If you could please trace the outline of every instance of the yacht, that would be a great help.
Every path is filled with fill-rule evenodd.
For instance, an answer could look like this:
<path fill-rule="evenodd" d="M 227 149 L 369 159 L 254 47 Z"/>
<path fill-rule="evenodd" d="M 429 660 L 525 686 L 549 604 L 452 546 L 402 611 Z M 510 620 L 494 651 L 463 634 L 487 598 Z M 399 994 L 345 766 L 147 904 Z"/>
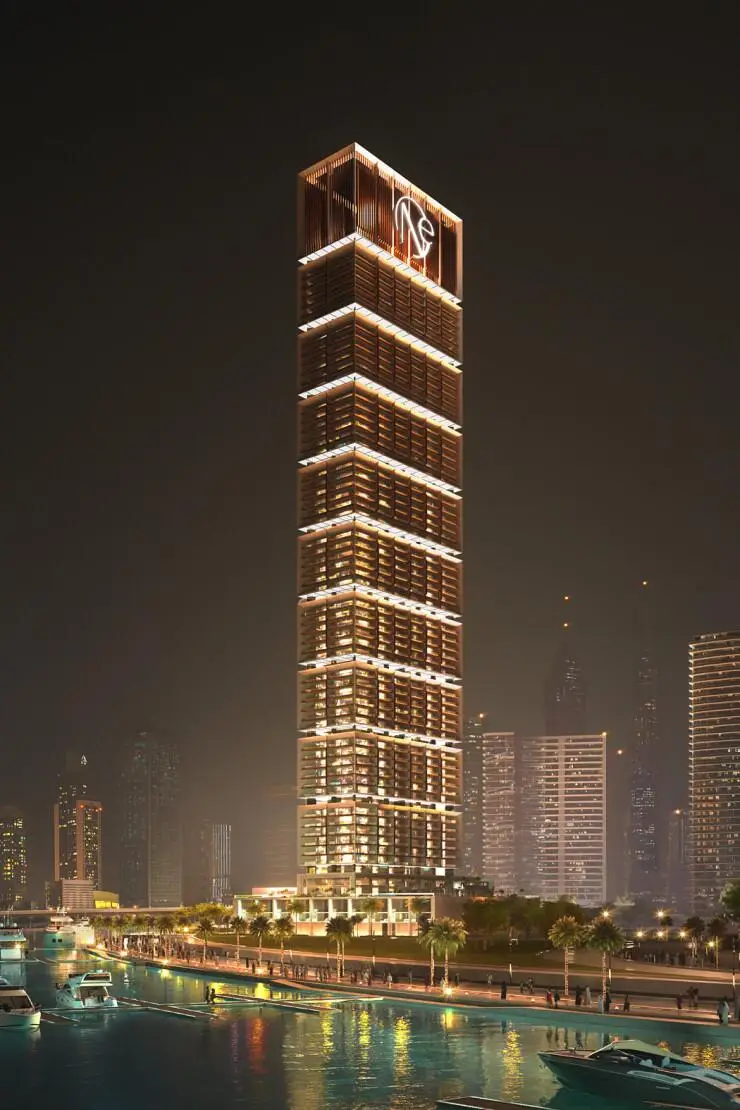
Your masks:
<path fill-rule="evenodd" d="M 77 930 L 73 918 L 63 912 L 50 915 L 49 924 L 43 933 L 43 948 L 75 948 L 77 944 Z"/>
<path fill-rule="evenodd" d="M 539 1053 L 540 1059 L 565 1087 L 584 1091 L 601 1097 L 670 1108 L 679 1107 L 695 1110 L 740 1110 L 740 1077 L 731 1073 L 697 1065 L 660 1047 L 632 1039 L 616 1040 L 592 1053 L 581 1053 L 574 1050 L 545 1051 Z"/>
<path fill-rule="evenodd" d="M 39 1007 L 35 1006 L 26 991 L 22 987 L 8 985 L 6 980 L 0 983 L 0 1029 L 23 1029 L 36 1028 L 40 1025 L 41 1011 Z"/>
<path fill-rule="evenodd" d="M 116 999 L 110 995 L 108 988 L 112 985 L 112 978 L 110 972 L 99 970 L 69 976 L 68 980 L 62 985 L 57 987 L 56 996 L 57 1005 L 61 1008 L 82 1009 L 109 1009 L 116 1008 L 118 1004 Z"/>
<path fill-rule="evenodd" d="M 0 926 L 0 963 L 7 961 L 19 961 L 25 959 L 25 948 L 27 944 L 27 940 L 21 929 L 14 923 L 7 922 Z"/>

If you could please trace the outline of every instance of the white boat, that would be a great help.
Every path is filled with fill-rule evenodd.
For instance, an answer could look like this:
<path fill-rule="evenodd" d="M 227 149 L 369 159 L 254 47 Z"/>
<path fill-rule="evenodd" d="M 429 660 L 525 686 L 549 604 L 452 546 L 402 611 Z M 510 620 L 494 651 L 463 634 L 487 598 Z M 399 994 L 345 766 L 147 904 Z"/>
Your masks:
<path fill-rule="evenodd" d="M 56 996 L 56 1003 L 60 1008 L 79 1009 L 109 1009 L 116 1008 L 118 1004 L 116 999 L 110 995 L 108 988 L 112 985 L 112 978 L 109 971 L 97 970 L 69 976 L 68 980 L 62 985 L 57 987 Z"/>
<path fill-rule="evenodd" d="M 27 940 L 23 932 L 16 924 L 6 923 L 0 927 L 0 963 L 8 961 L 19 961 L 25 959 L 25 948 L 27 944 Z"/>
<path fill-rule="evenodd" d="M 79 926 L 75 922 L 72 917 L 64 913 L 58 913 L 50 915 L 49 924 L 43 933 L 43 948 L 75 948 L 82 945 L 79 939 Z"/>
<path fill-rule="evenodd" d="M 0 1029 L 25 1029 L 36 1028 L 40 1025 L 41 1015 L 40 1007 L 35 1006 L 26 991 L 20 987 L 0 984 Z"/>

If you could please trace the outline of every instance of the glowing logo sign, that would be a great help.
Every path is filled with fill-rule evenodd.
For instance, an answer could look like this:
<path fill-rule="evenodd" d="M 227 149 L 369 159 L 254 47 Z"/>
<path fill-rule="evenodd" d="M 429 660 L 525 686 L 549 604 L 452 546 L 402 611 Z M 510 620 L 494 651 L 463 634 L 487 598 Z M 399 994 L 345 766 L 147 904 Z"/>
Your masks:
<path fill-rule="evenodd" d="M 421 260 L 425 259 L 431 248 L 435 234 L 434 228 L 421 205 L 411 196 L 407 195 L 401 197 L 396 203 L 394 211 L 394 220 L 396 229 L 401 239 L 405 239 L 408 234 L 410 243 L 410 258 Z"/>

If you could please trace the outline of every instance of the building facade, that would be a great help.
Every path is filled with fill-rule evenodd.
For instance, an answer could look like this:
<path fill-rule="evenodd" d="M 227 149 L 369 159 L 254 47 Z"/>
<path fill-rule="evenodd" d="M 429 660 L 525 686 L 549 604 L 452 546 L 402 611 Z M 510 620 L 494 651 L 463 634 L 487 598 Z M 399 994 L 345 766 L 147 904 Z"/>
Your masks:
<path fill-rule="evenodd" d="M 689 831 L 688 842 L 691 894 L 695 908 L 702 911 L 716 908 L 725 883 L 740 877 L 740 630 L 705 634 L 696 638 L 689 646 Z"/>
<path fill-rule="evenodd" d="M 231 878 L 231 860 L 232 826 L 227 823 L 205 820 L 195 823 L 190 839 L 187 866 L 188 883 L 185 893 L 188 904 L 210 902 L 225 903 L 231 900 L 232 895 Z"/>
<path fill-rule="evenodd" d="M 658 848 L 658 825 L 656 805 L 656 780 L 654 763 L 658 738 L 656 682 L 656 671 L 647 652 L 643 652 L 639 661 L 637 681 L 637 704 L 634 721 L 635 728 L 632 759 L 630 790 L 630 892 L 633 896 L 647 898 L 656 895 L 659 875 Z"/>
<path fill-rule="evenodd" d="M 53 809 L 54 880 L 85 878 L 84 874 L 79 873 L 82 860 L 78 866 L 78 850 L 80 839 L 78 832 L 78 817 L 77 802 L 87 798 L 89 791 L 89 769 L 87 757 L 78 751 L 66 751 L 64 769 L 57 775 L 56 798 Z"/>
<path fill-rule="evenodd" d="M 9 909 L 25 900 L 27 892 L 28 872 L 27 842 L 23 814 L 17 807 L 4 805 L 0 809 L 0 910 Z"/>
<path fill-rule="evenodd" d="M 354 143 L 299 175 L 298 363 L 299 487 L 298 689 L 299 887 L 346 894 L 436 889 L 450 881 L 459 857 L 461 793 L 461 495 L 462 223 L 458 217 Z"/>
<path fill-rule="evenodd" d="M 484 840 L 484 878 L 497 890 L 518 891 L 552 901 L 563 895 L 588 907 L 604 904 L 606 894 L 606 735 L 518 737 L 501 733 L 485 735 L 483 749 Z"/>
<path fill-rule="evenodd" d="M 674 808 L 669 815 L 667 846 L 665 869 L 664 900 L 665 904 L 680 911 L 686 910 L 689 904 L 688 897 L 688 830 L 687 811 L 683 808 Z"/>
<path fill-rule="evenodd" d="M 577 658 L 572 622 L 569 618 L 562 623 L 558 647 L 553 658 L 544 689 L 544 711 L 545 731 L 546 735 L 585 735 L 588 731 L 587 693 L 584 672 Z M 566 606 L 571 605 L 571 597 L 567 596 L 563 600 Z"/>
<path fill-rule="evenodd" d="M 483 873 L 483 800 L 482 778 L 483 772 L 483 737 L 486 731 L 486 713 L 479 713 L 466 721 L 463 743 L 463 787 L 462 846 L 461 875 L 469 877 L 481 877 Z"/>
<path fill-rule="evenodd" d="M 182 875 L 183 869 L 180 758 L 177 747 L 162 737 L 150 732 L 142 732 L 126 745 L 122 778 L 122 832 L 121 903 L 127 906 L 169 907 L 182 905 Z"/>

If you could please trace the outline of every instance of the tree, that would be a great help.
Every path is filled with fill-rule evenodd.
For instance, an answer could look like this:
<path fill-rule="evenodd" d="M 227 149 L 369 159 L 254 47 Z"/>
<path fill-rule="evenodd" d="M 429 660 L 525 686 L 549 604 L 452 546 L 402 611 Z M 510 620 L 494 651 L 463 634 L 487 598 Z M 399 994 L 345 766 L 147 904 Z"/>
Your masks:
<path fill-rule="evenodd" d="M 325 927 L 326 937 L 336 944 L 337 954 L 337 975 L 338 981 L 344 975 L 344 954 L 345 944 L 352 938 L 351 927 L 348 917 L 342 916 L 335 916 L 327 921 Z"/>
<path fill-rule="evenodd" d="M 246 918 L 242 915 L 237 913 L 232 916 L 231 921 L 231 927 L 235 933 L 236 937 L 236 958 L 237 964 L 240 960 L 240 938 L 246 923 Z"/>
<path fill-rule="evenodd" d="M 548 932 L 548 938 L 554 947 L 564 952 L 564 996 L 568 998 L 569 988 L 568 973 L 569 951 L 578 947 L 582 944 L 584 928 L 573 916 L 561 916 L 553 923 Z"/>
<path fill-rule="evenodd" d="M 198 917 L 196 929 L 196 934 L 200 935 L 203 940 L 203 962 L 207 957 L 207 947 L 209 935 L 213 931 L 214 923 L 212 916 L 207 912 L 201 912 Z"/>
<path fill-rule="evenodd" d="M 417 935 L 421 930 L 421 924 L 423 916 L 429 913 L 430 900 L 427 898 L 415 897 L 410 900 L 410 908 L 416 919 L 417 929 Z"/>
<path fill-rule="evenodd" d="M 166 913 L 159 916 L 157 922 L 157 928 L 165 953 L 165 957 L 168 957 L 170 953 L 170 939 L 175 927 L 175 916 L 171 913 Z"/>
<path fill-rule="evenodd" d="M 365 920 L 365 915 L 357 913 L 350 916 L 348 920 L 349 920 L 352 928 L 352 932 L 353 938 L 355 935 L 355 930 L 357 926 Z"/>
<path fill-rule="evenodd" d="M 721 896 L 721 901 L 728 916 L 735 920 L 740 919 L 740 880 L 734 880 L 726 885 Z"/>
<path fill-rule="evenodd" d="M 273 932 L 280 942 L 280 956 L 281 970 L 284 962 L 284 942 L 291 937 L 292 937 L 295 931 L 295 927 L 291 915 L 284 914 L 273 923 Z"/>
<path fill-rule="evenodd" d="M 449 984 L 449 962 L 450 956 L 455 956 L 458 951 L 465 946 L 467 938 L 467 931 L 464 923 L 459 920 L 448 918 L 441 918 L 430 923 L 430 927 L 425 937 L 431 935 L 429 943 L 431 949 L 443 956 L 445 972 L 445 985 Z"/>
<path fill-rule="evenodd" d="M 374 897 L 368 897 L 359 902 L 359 908 L 366 916 L 368 920 L 371 940 L 372 960 L 374 966 L 376 961 L 375 950 L 374 927 L 375 915 L 383 909 L 384 904 L 381 899 Z"/>
<path fill-rule="evenodd" d="M 586 942 L 588 946 L 600 951 L 602 955 L 602 995 L 606 995 L 607 983 L 607 956 L 624 949 L 625 939 L 623 933 L 614 923 L 607 918 L 602 916 L 592 922 L 586 934 Z"/>
<path fill-rule="evenodd" d="M 700 917 L 695 915 L 685 919 L 684 928 L 688 935 L 695 941 L 700 941 L 704 934 L 706 926 L 704 920 Z"/>
<path fill-rule="evenodd" d="M 716 967 L 719 967 L 719 953 L 721 945 L 721 940 L 725 933 L 727 923 L 725 918 L 719 915 L 715 915 L 707 924 L 707 932 L 711 938 L 710 945 L 714 950 L 715 962 Z"/>
<path fill-rule="evenodd" d="M 249 933 L 258 941 L 258 957 L 260 965 L 262 962 L 262 953 L 264 938 L 269 935 L 273 928 L 273 923 L 267 915 L 263 914 L 258 914 L 253 917 L 249 923 Z"/>
<path fill-rule="evenodd" d="M 435 964 L 436 940 L 436 936 L 433 930 L 433 922 L 430 922 L 429 927 L 416 938 L 421 947 L 425 949 L 429 952 L 430 960 L 430 985 L 434 986 Z"/>

